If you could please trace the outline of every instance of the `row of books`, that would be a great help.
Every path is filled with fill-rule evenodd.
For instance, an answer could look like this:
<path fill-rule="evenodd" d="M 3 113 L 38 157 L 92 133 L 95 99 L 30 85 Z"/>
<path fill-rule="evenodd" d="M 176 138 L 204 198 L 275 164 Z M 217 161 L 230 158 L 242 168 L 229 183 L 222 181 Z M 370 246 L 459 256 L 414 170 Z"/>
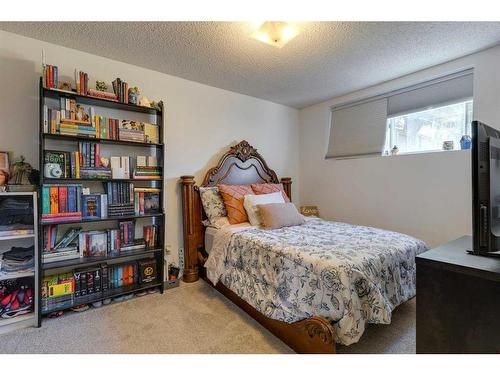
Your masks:
<path fill-rule="evenodd" d="M 89 297 L 93 300 L 99 300 L 100 297 L 105 297 L 105 293 L 114 289 L 130 286 L 139 285 L 143 286 L 154 282 L 157 278 L 156 259 L 144 259 L 115 265 L 108 265 L 104 264 L 90 268 L 78 269 L 73 272 L 52 275 L 44 277 L 42 282 L 41 295 L 42 312 L 46 313 L 50 311 L 62 310 L 83 303 L 87 302 Z"/>
<path fill-rule="evenodd" d="M 54 223 L 72 221 L 78 221 L 82 219 L 81 204 L 82 186 L 74 184 L 58 185 L 49 185 L 42 185 L 42 219 L 44 223 Z"/>
<path fill-rule="evenodd" d="M 89 178 L 106 179 L 123 179 L 154 180 L 161 179 L 162 168 L 157 165 L 157 158 L 153 156 L 137 156 L 136 158 L 128 156 L 112 156 L 110 159 L 110 167 L 104 166 L 101 154 L 101 145 L 94 142 L 79 142 L 77 151 L 72 152 L 68 151 L 64 151 L 44 150 L 44 176 L 47 178 L 59 178 L 63 179 L 72 178 L 80 178 L 85 179 Z"/>
<path fill-rule="evenodd" d="M 101 139 L 115 140 L 119 140 L 119 128 L 120 120 L 106 117 L 102 116 L 94 115 L 92 118 L 92 122 L 95 127 L 96 134 L 96 138 Z"/>
<path fill-rule="evenodd" d="M 159 244 L 159 226 L 157 225 L 148 225 L 143 227 L 143 231 L 144 241 L 146 249 L 154 249 L 158 248 Z"/>
<path fill-rule="evenodd" d="M 56 134 L 74 136 L 83 136 L 91 138 L 127 141 L 139 143 L 156 144 L 160 144 L 159 129 L 159 125 L 143 122 L 126 120 L 122 120 L 95 115 L 93 107 L 89 107 L 90 114 L 84 114 L 81 120 L 76 119 L 75 111 L 66 109 L 66 100 L 63 99 L 65 104 L 64 109 L 58 110 L 49 108 L 44 104 L 43 132 L 47 134 Z"/>
<path fill-rule="evenodd" d="M 107 194 L 108 202 L 108 215 L 115 217 L 124 216 L 135 215 L 134 204 L 134 184 L 130 182 L 108 182 L 103 185 Z"/>
<path fill-rule="evenodd" d="M 128 104 L 128 83 L 124 81 L 123 82 L 120 78 L 116 78 L 112 83 L 113 89 L 114 92 L 117 97 L 119 102 Z"/>
<path fill-rule="evenodd" d="M 43 262 L 46 263 L 89 257 L 102 257 L 119 255 L 124 252 L 156 248 L 159 244 L 158 234 L 159 232 L 158 226 L 154 225 L 148 225 L 143 227 L 143 238 L 136 239 L 135 234 L 135 221 L 125 221 L 119 223 L 119 228 L 115 228 L 103 230 L 86 231 L 82 231 L 82 228 L 71 228 L 65 232 L 59 241 L 57 241 L 57 235 L 58 227 L 54 225 L 44 227 L 43 235 L 44 247 L 42 255 Z"/>
<path fill-rule="evenodd" d="M 75 80 L 77 93 L 80 95 L 87 95 L 88 88 L 88 81 L 89 81 L 87 73 L 80 71 L 79 70 L 78 74 L 75 68 Z"/>
<path fill-rule="evenodd" d="M 58 88 L 58 67 L 54 65 L 43 64 L 43 69 L 42 77 L 43 81 L 43 86 L 47 88 Z"/>

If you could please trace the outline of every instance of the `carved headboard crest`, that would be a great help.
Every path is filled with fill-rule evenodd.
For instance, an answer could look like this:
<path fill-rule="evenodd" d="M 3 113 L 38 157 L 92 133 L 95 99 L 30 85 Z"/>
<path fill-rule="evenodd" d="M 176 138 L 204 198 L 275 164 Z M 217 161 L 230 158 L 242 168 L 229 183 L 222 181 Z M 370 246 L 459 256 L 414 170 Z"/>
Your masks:
<path fill-rule="evenodd" d="M 235 184 L 245 184 L 263 182 L 279 183 L 276 173 L 268 167 L 264 159 L 257 151 L 257 149 L 251 146 L 245 139 L 234 146 L 231 146 L 229 151 L 224 154 L 219 161 L 216 167 L 210 169 L 205 176 L 202 186 L 213 186 L 220 183 Z"/>
<path fill-rule="evenodd" d="M 244 162 L 249 159 L 252 155 L 256 155 L 260 156 L 255 148 L 250 145 L 247 141 L 244 140 L 234 146 L 230 147 L 230 153 L 234 154 L 237 158 Z"/>

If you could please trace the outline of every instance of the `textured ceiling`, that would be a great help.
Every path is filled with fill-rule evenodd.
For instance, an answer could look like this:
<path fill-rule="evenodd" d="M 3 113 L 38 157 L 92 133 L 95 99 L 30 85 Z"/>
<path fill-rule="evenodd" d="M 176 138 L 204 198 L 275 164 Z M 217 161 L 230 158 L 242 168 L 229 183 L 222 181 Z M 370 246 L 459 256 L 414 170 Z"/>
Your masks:
<path fill-rule="evenodd" d="M 65 22 L 0 22 L 0 29 L 69 47 L 136 65 L 217 87 L 299 108 L 375 84 L 484 49 L 500 43 L 500 23 L 424 22 L 312 22 L 297 23 L 301 33 L 281 49 L 261 43 L 249 37 L 255 25 L 239 22 Z"/>

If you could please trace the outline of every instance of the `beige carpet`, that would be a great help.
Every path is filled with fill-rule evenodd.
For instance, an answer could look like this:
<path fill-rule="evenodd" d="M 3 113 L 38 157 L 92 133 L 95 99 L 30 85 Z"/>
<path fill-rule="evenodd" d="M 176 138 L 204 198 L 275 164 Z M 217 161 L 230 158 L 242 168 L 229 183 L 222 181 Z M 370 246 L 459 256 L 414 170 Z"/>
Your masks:
<path fill-rule="evenodd" d="M 290 349 L 215 290 L 202 281 L 192 284 L 183 284 L 178 288 L 166 291 L 164 295 L 154 294 L 80 313 L 69 313 L 57 319 L 45 319 L 41 328 L 29 328 L 0 336 L 0 353 L 294 353 Z M 358 344 L 347 347 L 338 347 L 338 353 L 415 353 L 415 299 L 396 309 L 390 326 L 371 326 Z"/>

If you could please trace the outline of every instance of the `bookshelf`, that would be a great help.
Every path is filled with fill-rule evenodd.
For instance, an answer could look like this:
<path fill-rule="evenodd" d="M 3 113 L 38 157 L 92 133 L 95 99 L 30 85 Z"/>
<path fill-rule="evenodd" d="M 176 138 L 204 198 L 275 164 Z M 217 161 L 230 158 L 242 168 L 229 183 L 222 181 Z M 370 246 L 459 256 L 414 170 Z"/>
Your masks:
<path fill-rule="evenodd" d="M 32 218 L 33 216 L 32 224 L 28 224 L 29 229 L 24 230 L 19 230 L 19 234 L 9 232 L 9 235 L 0 232 L 0 253 L 10 250 L 13 247 L 27 247 L 33 245 L 34 251 L 34 265 L 32 269 L 25 269 L 14 272 L 0 272 L 0 284 L 6 283 L 8 289 L 10 283 L 23 279 L 33 281 L 27 282 L 33 286 L 32 293 L 33 291 L 32 311 L 26 314 L 8 318 L 0 318 L 0 334 L 14 330 L 31 326 L 40 326 L 39 305 L 39 300 L 37 297 L 40 291 L 39 282 L 39 273 L 40 259 L 38 243 L 38 214 L 37 209 L 38 205 L 37 192 L 2 192 L 0 195 L 0 201 L 6 199 L 12 198 L 28 202 L 33 211 Z M 31 233 L 24 233 L 27 231 Z"/>
<path fill-rule="evenodd" d="M 40 295 L 39 316 L 77 306 L 156 288 L 164 292 L 164 245 L 165 223 L 163 189 L 164 173 L 163 110 L 151 108 L 44 87 L 40 78 L 40 133 L 39 142 L 40 194 L 38 222 L 40 227 L 39 246 L 43 255 L 39 263 L 40 282 L 42 287 L 50 280 L 61 280 L 61 275 L 73 275 L 73 292 L 55 299 Z M 157 161 L 156 175 L 134 179 L 138 163 L 130 166 L 130 177 L 79 177 L 73 173 L 73 159 L 71 159 L 71 176 L 65 172 L 61 177 L 46 176 L 44 169 L 47 152 L 76 153 L 82 150 L 81 145 L 91 144 L 95 151 L 99 146 L 99 155 L 109 157 L 128 157 L 132 160 L 138 160 L 138 154 Z M 104 138 L 98 120 L 94 121 L 90 114 L 90 124 L 97 129 L 95 135 L 89 136 L 82 134 L 60 134 L 63 128 L 47 128 L 47 108 L 62 112 L 62 106 L 67 100 L 82 106 L 95 115 L 116 120 L 118 125 L 122 120 L 150 123 L 158 127 L 158 141 L 149 143 L 120 138 L 118 129 L 109 127 Z M 107 199 L 106 212 L 122 204 L 112 204 L 112 196 L 125 197 L 136 212 L 124 211 L 116 216 L 109 214 L 90 218 L 75 216 L 49 218 L 43 201 L 47 196 L 47 187 L 59 188 L 78 186 L 77 195 L 85 196 L 85 189 L 90 189 L 91 195 L 102 195 Z M 57 230 L 56 242 L 71 229 L 81 229 L 80 233 L 107 232 L 108 252 L 104 255 L 80 254 L 78 258 L 47 261 L 45 257 L 53 248 L 47 251 L 48 230 Z M 137 212 L 137 190 L 150 191 L 147 189 L 158 190 L 159 208 L 152 212 Z M 87 294 L 81 294 L 76 277 L 82 274 L 96 278 L 95 270 L 101 270 L 102 286 L 91 293 L 88 284 Z M 109 236 L 110 231 L 118 231 L 118 242 L 131 235 L 136 239 L 132 244 L 143 248 L 110 252 L 110 245 L 116 241 Z M 148 281 L 140 278 L 140 262 L 153 260 L 156 265 L 156 279 Z M 154 246 L 140 245 L 150 239 L 151 232 L 146 232 L 145 225 L 153 229 Z M 128 229 L 123 232 L 119 223 L 133 222 L 132 233 Z M 85 121 L 69 120 L 77 127 Z M 64 276 L 61 285 L 70 280 L 70 276 Z M 77 205 L 84 211 L 86 206 L 83 201 Z M 81 244 L 77 236 L 74 241 L 79 249 Z M 63 200 L 69 211 L 73 212 L 69 203 Z M 114 272 L 121 269 L 117 280 Z M 113 184 L 118 185 L 118 195 L 114 189 Z M 96 152 L 94 163 L 99 158 Z M 109 138 L 110 132 L 114 138 Z"/>

